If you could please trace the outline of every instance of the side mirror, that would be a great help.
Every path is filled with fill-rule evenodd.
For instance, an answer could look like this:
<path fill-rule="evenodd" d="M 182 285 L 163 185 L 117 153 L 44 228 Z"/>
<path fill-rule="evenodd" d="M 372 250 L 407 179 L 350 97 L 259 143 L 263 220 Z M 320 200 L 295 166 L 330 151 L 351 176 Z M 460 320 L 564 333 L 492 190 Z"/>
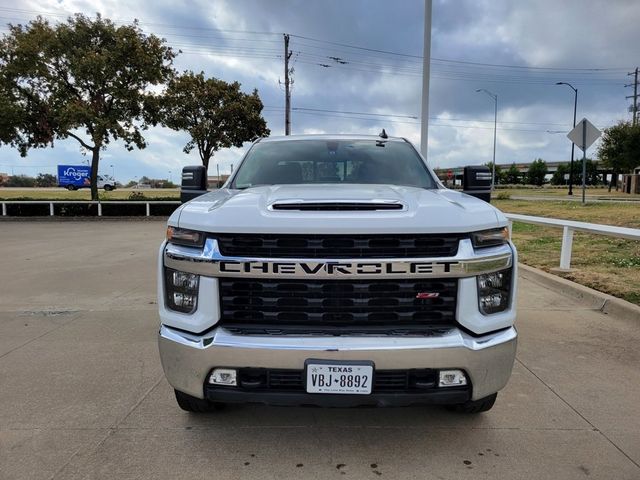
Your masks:
<path fill-rule="evenodd" d="M 181 202 L 184 203 L 189 201 L 203 194 L 207 193 L 207 169 L 203 166 L 188 166 L 183 168 L 182 173 L 180 196 Z"/>
<path fill-rule="evenodd" d="M 470 195 L 490 203 L 491 197 L 491 188 L 492 174 L 489 168 L 485 166 L 468 166 L 464 168 L 463 183 L 463 192 Z"/>

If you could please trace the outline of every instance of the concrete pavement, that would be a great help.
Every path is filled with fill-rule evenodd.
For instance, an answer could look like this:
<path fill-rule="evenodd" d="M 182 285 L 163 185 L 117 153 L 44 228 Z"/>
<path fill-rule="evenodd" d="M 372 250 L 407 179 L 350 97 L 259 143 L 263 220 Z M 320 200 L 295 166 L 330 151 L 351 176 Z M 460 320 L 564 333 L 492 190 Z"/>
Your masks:
<path fill-rule="evenodd" d="M 161 371 L 156 347 L 155 258 L 164 230 L 163 221 L 103 222 L 0 222 L 1 271 L 0 276 L 0 479 L 229 478 L 391 478 L 414 479 L 503 478 L 507 479 L 640 478 L 640 322 L 623 321 L 561 295 L 529 278 L 520 277 L 519 319 L 520 343 L 513 377 L 492 411 L 478 416 L 455 415 L 439 408 L 367 409 L 324 409 L 235 406 L 211 415 L 198 416 L 179 411 Z"/>

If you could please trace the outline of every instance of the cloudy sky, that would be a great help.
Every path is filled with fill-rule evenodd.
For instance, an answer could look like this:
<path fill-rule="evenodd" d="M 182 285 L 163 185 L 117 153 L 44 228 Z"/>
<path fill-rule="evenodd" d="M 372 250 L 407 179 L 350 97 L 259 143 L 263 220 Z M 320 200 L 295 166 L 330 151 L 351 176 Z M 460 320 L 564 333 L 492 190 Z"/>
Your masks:
<path fill-rule="evenodd" d="M 197 71 L 229 81 L 238 80 L 247 93 L 257 87 L 265 105 L 264 115 L 273 135 L 284 134 L 283 32 L 290 33 L 294 72 L 292 133 L 378 133 L 383 126 L 391 135 L 404 136 L 419 146 L 424 4 L 421 0 L 392 1 L 372 0 L 226 0 L 133 2 L 121 0 L 0 0 L 0 23 L 25 23 L 39 14 L 56 22 L 77 11 L 91 16 L 97 12 L 121 24 L 137 18 L 144 31 L 164 37 L 169 45 L 182 50 L 175 62 L 176 69 Z M 554 82 L 570 82 L 579 90 L 578 120 L 585 116 L 600 128 L 631 117 L 627 110 L 632 89 L 623 87 L 633 80 L 626 74 L 640 64 L 640 3 L 636 0 L 534 0 L 520 3 L 507 0 L 434 0 L 433 11 L 429 144 L 428 159 L 433 167 L 453 167 L 491 161 L 493 134 L 493 99 L 475 90 L 484 88 L 498 95 L 497 163 L 526 162 L 539 157 L 549 161 L 568 159 L 571 145 L 564 135 L 572 128 L 573 91 Z M 101 172 L 114 173 L 120 182 L 142 176 L 178 179 L 181 166 L 199 163 L 197 153 L 183 154 L 186 135 L 158 127 L 147 132 L 148 149 L 128 153 L 121 144 L 112 143 L 102 157 Z M 75 140 L 65 140 L 48 149 L 31 151 L 25 160 L 7 146 L 0 147 L 0 171 L 29 174 L 54 171 L 57 163 L 80 163 L 84 159 Z M 243 149 L 220 151 L 216 157 L 223 173 L 242 156 Z"/>

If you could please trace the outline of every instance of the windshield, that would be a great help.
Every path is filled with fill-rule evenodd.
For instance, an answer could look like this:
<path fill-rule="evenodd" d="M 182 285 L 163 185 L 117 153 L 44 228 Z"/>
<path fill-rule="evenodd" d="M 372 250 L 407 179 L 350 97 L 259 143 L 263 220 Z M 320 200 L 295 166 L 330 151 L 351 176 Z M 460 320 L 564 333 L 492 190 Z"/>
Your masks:
<path fill-rule="evenodd" d="M 421 159 L 411 145 L 406 142 L 375 140 L 296 140 L 256 143 L 240 166 L 232 187 L 242 189 L 260 185 L 332 183 L 387 184 L 434 189 L 437 185 Z"/>

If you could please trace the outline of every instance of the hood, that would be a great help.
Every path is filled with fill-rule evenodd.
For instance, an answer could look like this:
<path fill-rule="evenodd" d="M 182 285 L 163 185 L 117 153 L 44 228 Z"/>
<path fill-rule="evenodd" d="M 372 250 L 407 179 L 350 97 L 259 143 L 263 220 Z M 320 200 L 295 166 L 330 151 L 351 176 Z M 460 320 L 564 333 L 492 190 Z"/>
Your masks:
<path fill-rule="evenodd" d="M 237 233 L 340 234 L 381 233 L 460 233 L 492 228 L 506 225 L 506 218 L 496 209 L 489 204 L 473 197 L 447 189 L 431 190 L 403 186 L 350 184 L 306 184 L 261 186 L 242 190 L 221 189 L 204 195 L 185 204 L 173 214 L 168 223 L 184 228 L 212 232 Z"/>

